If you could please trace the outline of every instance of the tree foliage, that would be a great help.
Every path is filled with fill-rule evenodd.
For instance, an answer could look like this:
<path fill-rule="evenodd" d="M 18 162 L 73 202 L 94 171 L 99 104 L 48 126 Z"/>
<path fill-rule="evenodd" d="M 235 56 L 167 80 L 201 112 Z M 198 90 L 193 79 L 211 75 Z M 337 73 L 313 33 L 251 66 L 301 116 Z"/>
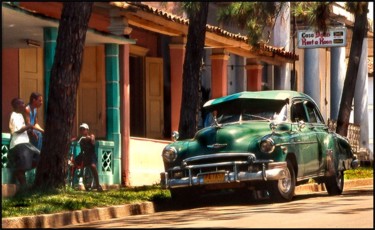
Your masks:
<path fill-rule="evenodd" d="M 67 159 L 70 143 L 70 137 L 73 126 L 76 109 L 76 97 L 82 63 L 82 59 L 88 24 L 93 6 L 93 2 L 64 2 L 59 26 L 54 63 L 52 67 L 47 112 L 46 124 L 41 155 L 41 159 L 37 167 L 35 181 L 34 185 L 39 188 L 52 189 L 65 186 L 65 175 L 67 164 Z"/>
<path fill-rule="evenodd" d="M 265 28 L 274 28 L 275 21 L 285 4 L 285 2 L 235 2 L 218 11 L 218 22 L 227 22 L 232 25 L 246 30 L 248 32 L 249 44 L 255 46 L 262 40 L 267 43 L 269 39 L 270 31 L 266 34 Z"/>
<path fill-rule="evenodd" d="M 314 27 L 316 31 L 322 31 L 325 33 L 327 30 L 330 22 L 331 6 L 331 2 L 293 2 L 291 6 L 291 13 L 298 18 L 303 21 L 307 25 Z"/>

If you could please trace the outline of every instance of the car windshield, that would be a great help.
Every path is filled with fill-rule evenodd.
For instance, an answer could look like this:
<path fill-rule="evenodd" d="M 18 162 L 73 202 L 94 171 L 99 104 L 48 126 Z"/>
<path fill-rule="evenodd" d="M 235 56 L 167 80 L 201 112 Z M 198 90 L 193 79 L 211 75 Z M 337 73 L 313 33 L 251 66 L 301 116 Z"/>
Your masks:
<path fill-rule="evenodd" d="M 211 107 L 209 112 L 206 118 L 205 126 L 210 126 L 214 124 L 214 117 L 216 114 L 217 121 L 219 124 L 223 124 L 236 122 L 243 121 L 261 120 L 266 121 L 274 120 L 281 121 L 285 121 L 287 118 L 287 105 L 285 101 L 276 100 L 254 99 L 239 99 L 237 100 L 229 101 L 219 104 L 218 103 L 215 107 Z"/>

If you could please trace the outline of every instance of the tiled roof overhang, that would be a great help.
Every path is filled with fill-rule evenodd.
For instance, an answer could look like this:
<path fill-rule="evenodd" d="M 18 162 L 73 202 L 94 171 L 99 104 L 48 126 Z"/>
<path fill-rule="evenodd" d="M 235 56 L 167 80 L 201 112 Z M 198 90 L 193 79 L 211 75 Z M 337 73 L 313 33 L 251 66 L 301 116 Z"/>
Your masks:
<path fill-rule="evenodd" d="M 247 37 L 240 34 L 233 34 L 218 27 L 207 24 L 206 27 L 206 46 L 214 48 L 223 48 L 229 52 L 248 58 L 256 58 L 256 59 L 270 64 L 279 65 L 288 62 L 290 63 L 300 58 L 291 52 L 285 51 L 284 49 L 264 44 L 261 44 L 257 47 L 250 46 Z M 165 27 L 165 34 L 169 34 L 171 36 L 187 36 L 187 29 L 189 24 L 189 20 L 150 6 L 148 5 L 137 2 L 110 2 L 110 5 L 118 7 L 126 10 L 125 17 L 129 19 L 129 24 L 134 25 L 134 21 L 138 19 L 148 20 L 152 23 L 157 24 L 159 21 L 161 26 Z M 160 20 L 156 20 L 152 20 L 150 16 L 145 14 L 151 14 L 160 17 Z M 140 21 L 137 26 L 141 26 Z M 138 9 L 135 12 L 134 9 Z"/>
<path fill-rule="evenodd" d="M 59 27 L 59 18 L 55 18 L 45 14 L 29 9 L 20 6 L 9 2 L 2 2 L 3 32 L 4 32 L 2 44 L 13 44 L 5 47 L 10 48 L 20 48 L 27 47 L 25 40 L 25 37 L 35 41 L 43 41 L 42 35 L 43 27 Z M 124 36 L 119 36 L 105 31 L 101 31 L 94 28 L 88 28 L 85 43 L 88 45 L 92 45 L 108 43 L 123 44 L 134 44 L 137 42 Z M 12 25 L 13 30 L 9 30 L 9 25 L 14 23 L 17 24 L 15 28 Z M 41 47 L 44 44 L 41 42 Z"/>

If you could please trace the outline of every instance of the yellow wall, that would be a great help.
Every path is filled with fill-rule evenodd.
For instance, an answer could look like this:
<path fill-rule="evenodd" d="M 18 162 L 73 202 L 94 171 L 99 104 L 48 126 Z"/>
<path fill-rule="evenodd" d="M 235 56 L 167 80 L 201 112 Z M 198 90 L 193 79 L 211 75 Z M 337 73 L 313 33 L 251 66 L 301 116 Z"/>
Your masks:
<path fill-rule="evenodd" d="M 132 154 L 129 154 L 129 186 L 138 186 L 160 184 L 160 173 L 164 171 L 164 167 L 161 155 L 164 147 L 172 142 L 153 139 L 138 138 L 132 137 L 131 136 L 129 146 L 129 152 Z"/>

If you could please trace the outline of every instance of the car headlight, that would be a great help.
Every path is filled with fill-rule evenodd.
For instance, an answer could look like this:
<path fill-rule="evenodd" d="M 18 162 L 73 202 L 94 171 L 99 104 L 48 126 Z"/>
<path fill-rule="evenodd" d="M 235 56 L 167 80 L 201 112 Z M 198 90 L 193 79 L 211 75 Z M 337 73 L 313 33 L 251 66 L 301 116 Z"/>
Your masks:
<path fill-rule="evenodd" d="M 272 153 L 274 151 L 275 147 L 274 141 L 270 138 L 269 138 L 262 140 L 260 143 L 260 150 L 265 153 Z"/>
<path fill-rule="evenodd" d="M 165 147 L 162 153 L 163 160 L 170 163 L 174 161 L 175 160 L 177 156 L 177 152 L 175 148 L 173 147 L 167 147 L 169 146 Z"/>

